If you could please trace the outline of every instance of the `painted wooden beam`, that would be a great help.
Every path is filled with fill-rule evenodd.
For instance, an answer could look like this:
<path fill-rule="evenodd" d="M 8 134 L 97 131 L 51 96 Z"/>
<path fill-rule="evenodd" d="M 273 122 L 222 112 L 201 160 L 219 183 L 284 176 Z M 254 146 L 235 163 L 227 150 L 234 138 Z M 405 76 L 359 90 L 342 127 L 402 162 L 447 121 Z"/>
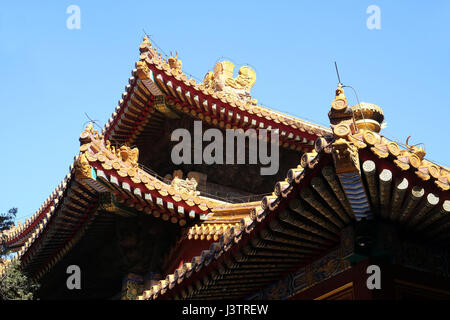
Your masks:
<path fill-rule="evenodd" d="M 409 193 L 404 205 L 402 209 L 402 212 L 399 218 L 399 222 L 403 224 L 409 219 L 409 216 L 420 200 L 423 196 L 425 192 L 423 188 L 419 186 L 414 186 Z"/>
<path fill-rule="evenodd" d="M 341 183 L 357 220 L 366 219 L 372 219 L 373 215 L 365 189 L 360 174 L 357 170 L 356 172 L 346 172 L 338 174 L 339 179 Z"/>
<path fill-rule="evenodd" d="M 339 202 L 334 195 L 328 188 L 326 183 L 323 178 L 319 177 L 314 177 L 311 181 L 311 185 L 327 204 L 338 214 L 340 219 L 346 224 L 350 222 L 349 218 L 342 207 Z"/>
<path fill-rule="evenodd" d="M 379 175 L 379 188 L 381 216 L 385 219 L 388 218 L 389 214 L 390 194 L 391 189 L 392 179 L 393 176 L 391 171 L 387 169 L 383 169 Z"/>
<path fill-rule="evenodd" d="M 374 161 L 370 160 L 367 160 L 363 162 L 362 168 L 369 188 L 369 192 L 372 205 L 373 208 L 377 210 L 379 205 L 377 186 L 376 177 L 375 178 L 376 170 L 376 165 Z"/>
<path fill-rule="evenodd" d="M 392 203 L 391 208 L 391 219 L 395 221 L 398 220 L 400 214 L 400 210 L 406 194 L 409 184 L 408 180 L 405 178 L 401 179 L 397 179 L 396 184 L 394 188 L 391 203 Z"/>
<path fill-rule="evenodd" d="M 317 200 L 312 191 L 310 188 L 304 188 L 300 191 L 300 195 L 303 200 L 304 200 L 320 213 L 323 217 L 330 221 L 336 226 L 340 229 L 344 226 L 343 222 L 339 220 L 333 212 L 332 212 L 324 205 L 319 201 Z"/>
<path fill-rule="evenodd" d="M 417 208 L 416 211 L 415 209 L 416 213 L 407 223 L 407 225 L 411 227 L 416 226 L 425 216 L 428 213 L 439 203 L 439 197 L 432 193 L 428 193 L 424 200 L 422 202 Z"/>
<path fill-rule="evenodd" d="M 441 205 L 436 208 L 429 214 L 429 218 L 424 221 L 419 225 L 418 224 L 417 229 L 421 231 L 426 229 L 433 224 L 438 223 L 447 219 L 450 218 L 450 200 L 445 200 Z M 444 224 L 439 224 L 442 225 Z"/>
<path fill-rule="evenodd" d="M 301 203 L 300 199 L 292 199 L 289 204 L 289 208 L 298 214 L 302 217 L 324 228 L 330 232 L 334 234 L 338 233 L 340 229 L 338 228 L 328 220 L 326 218 L 319 214 L 315 214 L 305 209 L 303 205 Z"/>
<path fill-rule="evenodd" d="M 326 180 L 343 207 L 346 211 L 348 216 L 353 220 L 355 217 L 352 210 L 347 198 L 336 175 L 334 170 L 333 167 L 329 166 L 325 166 L 322 170 L 322 174 L 323 176 Z"/>

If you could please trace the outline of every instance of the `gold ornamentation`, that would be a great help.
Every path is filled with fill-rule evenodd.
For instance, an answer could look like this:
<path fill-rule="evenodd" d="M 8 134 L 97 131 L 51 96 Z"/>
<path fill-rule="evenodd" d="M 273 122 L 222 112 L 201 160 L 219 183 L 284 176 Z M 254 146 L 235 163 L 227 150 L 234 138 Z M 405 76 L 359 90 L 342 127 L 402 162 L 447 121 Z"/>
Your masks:
<path fill-rule="evenodd" d="M 417 169 L 421 164 L 421 160 L 419 156 L 415 153 L 411 153 L 409 157 L 409 161 L 412 166 Z"/>
<path fill-rule="evenodd" d="M 116 170 L 120 170 L 121 166 L 118 160 L 116 160 L 112 162 L 112 167 Z"/>
<path fill-rule="evenodd" d="M 340 83 L 336 90 L 336 94 L 335 98 L 332 102 L 330 111 L 328 112 L 328 116 L 330 120 L 331 127 L 335 135 L 339 137 L 343 137 L 355 132 L 355 129 L 353 121 L 353 116 L 352 112 L 348 106 L 347 100 L 345 96 L 344 90 Z M 347 126 L 348 129 L 343 127 L 341 126 Z M 339 126 L 339 128 L 335 127 Z"/>
<path fill-rule="evenodd" d="M 351 132 L 349 125 L 342 123 L 343 124 L 339 124 L 334 127 L 333 131 L 336 136 L 343 138 L 349 135 Z"/>
<path fill-rule="evenodd" d="M 176 74 L 181 75 L 182 73 L 182 62 L 179 58 L 178 60 L 178 52 L 176 52 L 176 56 L 174 57 L 171 55 L 168 60 L 168 63 L 171 69 L 173 74 Z"/>
<path fill-rule="evenodd" d="M 450 178 L 450 175 L 446 176 L 442 176 L 437 180 L 435 180 L 435 184 L 442 190 L 445 191 L 450 190 L 450 186 L 449 182 Z"/>
<path fill-rule="evenodd" d="M 82 146 L 92 141 L 92 139 L 91 137 L 94 133 L 93 125 L 90 121 L 84 130 L 80 135 L 79 142 L 80 140 L 80 145 Z M 83 151 L 85 150 L 81 150 L 79 151 Z"/>
<path fill-rule="evenodd" d="M 373 104 L 362 102 L 363 103 L 352 106 L 351 109 L 353 112 L 355 123 L 359 130 L 363 131 L 367 130 L 371 130 L 375 132 L 380 132 L 384 118 L 383 110 L 378 106 Z"/>
<path fill-rule="evenodd" d="M 189 179 L 189 178 L 185 179 L 185 180 L 175 176 L 171 183 L 171 186 L 180 193 L 185 193 L 191 195 L 197 195 L 201 194 L 196 190 L 197 185 L 197 181 L 193 178 Z"/>
<path fill-rule="evenodd" d="M 128 173 L 127 175 L 127 170 L 124 168 L 120 168 L 119 172 L 118 170 L 117 172 L 120 177 L 127 177 Z"/>
<path fill-rule="evenodd" d="M 375 144 L 379 143 L 380 139 L 380 136 L 377 134 L 371 131 L 365 131 L 363 135 L 364 140 L 367 144 L 371 145 L 375 145 Z"/>
<path fill-rule="evenodd" d="M 425 181 L 430 179 L 430 175 L 427 167 L 420 167 L 415 172 L 418 177 Z"/>
<path fill-rule="evenodd" d="M 94 133 L 93 125 L 92 122 L 89 122 L 84 131 L 85 132 L 92 134 Z"/>
<path fill-rule="evenodd" d="M 214 87 L 214 73 L 210 71 L 205 76 L 203 80 L 203 84 L 206 89 L 213 89 Z"/>
<path fill-rule="evenodd" d="M 158 57 L 158 54 L 155 48 L 152 47 L 152 44 L 147 36 L 146 35 L 143 39 L 143 41 L 140 46 L 141 58 L 141 59 L 145 59 L 146 55 L 147 56 L 152 59 Z"/>
<path fill-rule="evenodd" d="M 363 140 L 362 135 L 350 135 L 346 137 L 348 138 L 348 140 L 355 145 L 358 149 L 362 149 L 367 147 L 367 144 L 363 142 Z"/>
<path fill-rule="evenodd" d="M 206 90 L 211 90 L 217 93 L 220 99 L 220 93 L 223 93 L 225 99 L 232 101 L 237 98 L 242 101 L 253 104 L 257 103 L 257 99 L 251 99 L 250 92 L 256 81 L 256 74 L 254 70 L 247 66 L 242 66 L 239 70 L 238 76 L 234 79 L 233 76 L 234 64 L 228 61 L 217 62 L 214 68 L 214 72 L 209 72 L 204 76 L 203 85 Z"/>
<path fill-rule="evenodd" d="M 234 78 L 226 78 L 225 83 L 227 85 L 236 89 L 241 89 L 249 92 L 251 88 L 252 88 L 256 81 L 256 74 L 254 70 L 247 66 L 244 66 L 239 69 L 238 77 Z"/>
<path fill-rule="evenodd" d="M 415 145 L 408 145 L 408 142 L 411 136 L 408 136 L 407 140 L 406 141 L 406 147 L 413 153 L 421 160 L 423 160 L 426 154 L 425 150 L 422 148 L 418 147 Z"/>
<path fill-rule="evenodd" d="M 98 158 L 96 154 L 92 154 L 88 152 L 86 152 L 82 154 L 86 157 L 87 161 L 92 162 L 98 161 L 97 160 Z"/>
<path fill-rule="evenodd" d="M 437 165 L 430 163 L 428 166 L 428 170 L 432 177 L 436 178 L 436 179 L 440 177 L 440 169 Z"/>
<path fill-rule="evenodd" d="M 97 159 L 97 160 L 101 162 L 105 162 L 107 158 L 104 154 L 98 154 Z"/>
<path fill-rule="evenodd" d="M 75 163 L 75 178 L 78 179 L 85 179 L 92 178 L 92 174 L 91 167 L 87 158 L 86 157 L 85 153 L 82 153 L 79 157 Z"/>
<path fill-rule="evenodd" d="M 389 153 L 387 149 L 387 146 L 383 144 L 376 144 L 372 147 L 371 148 L 372 152 L 376 154 L 379 158 L 387 158 L 389 155 Z"/>
<path fill-rule="evenodd" d="M 136 147 L 132 149 L 130 147 L 126 146 L 121 146 L 119 150 L 119 154 L 122 161 L 130 164 L 133 166 L 137 166 L 139 151 Z"/>
<path fill-rule="evenodd" d="M 397 166 L 403 170 L 408 170 L 410 168 L 409 164 L 402 161 L 396 159 L 395 161 L 394 159 L 394 162 Z"/>
<path fill-rule="evenodd" d="M 357 147 L 343 138 L 340 138 L 333 143 L 333 157 L 336 169 L 336 173 L 338 174 L 342 173 L 359 171 L 359 156 Z"/>
<path fill-rule="evenodd" d="M 137 72 L 139 79 L 144 80 L 150 78 L 150 71 L 145 61 L 139 61 L 136 63 L 137 71 Z"/>
<path fill-rule="evenodd" d="M 110 153 L 111 151 L 111 144 L 109 140 L 106 140 L 105 143 L 105 147 Z"/>
<path fill-rule="evenodd" d="M 128 176 L 130 176 L 132 178 L 136 176 L 137 175 L 137 171 L 136 168 L 132 167 L 133 168 L 129 168 L 127 171 Z"/>
<path fill-rule="evenodd" d="M 387 145 L 388 150 L 393 156 L 397 157 L 400 153 L 401 151 L 397 143 L 390 141 Z"/>
<path fill-rule="evenodd" d="M 146 184 L 150 182 L 150 180 L 147 175 L 142 175 L 139 177 L 142 183 Z"/>
<path fill-rule="evenodd" d="M 338 111 L 339 111 L 343 110 L 347 108 L 348 104 L 345 94 L 344 89 L 343 89 L 341 84 L 339 84 L 337 89 L 336 90 L 336 94 L 335 98 L 332 102 L 332 108 Z"/>

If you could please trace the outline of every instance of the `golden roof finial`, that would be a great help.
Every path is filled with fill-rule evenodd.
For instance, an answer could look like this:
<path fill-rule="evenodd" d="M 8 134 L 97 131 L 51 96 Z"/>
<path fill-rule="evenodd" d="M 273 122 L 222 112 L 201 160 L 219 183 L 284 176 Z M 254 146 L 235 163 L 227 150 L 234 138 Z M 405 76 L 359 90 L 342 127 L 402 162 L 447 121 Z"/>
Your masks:
<path fill-rule="evenodd" d="M 378 105 L 362 102 L 358 104 L 351 107 L 351 109 L 353 112 L 355 123 L 359 130 L 370 130 L 376 132 L 380 132 L 384 119 L 384 115 L 382 110 Z"/>
<path fill-rule="evenodd" d="M 355 132 L 355 127 L 353 121 L 353 114 L 350 108 L 348 108 L 348 103 L 345 94 L 344 90 L 341 83 L 339 83 L 335 92 L 335 97 L 331 103 L 331 108 L 328 113 L 328 116 L 330 120 L 330 124 L 334 134 L 339 137 L 345 137 L 349 134 Z"/>
<path fill-rule="evenodd" d="M 337 88 L 336 91 L 335 98 L 332 103 L 332 108 L 337 110 L 341 110 L 347 107 L 348 105 L 344 90 L 341 83 L 339 83 Z"/>
<path fill-rule="evenodd" d="M 94 134 L 94 130 L 92 121 L 90 121 L 87 125 L 83 132 L 80 135 L 79 142 L 80 140 L 80 145 L 83 145 L 92 141 L 91 136 L 92 135 Z"/>
<path fill-rule="evenodd" d="M 148 53 L 152 55 L 152 57 L 155 53 L 153 51 L 152 45 L 150 41 L 148 36 L 146 35 L 145 35 L 141 44 L 140 45 L 140 49 L 139 49 L 141 54 Z"/>
<path fill-rule="evenodd" d="M 411 152 L 415 154 L 422 160 L 423 160 L 426 154 L 425 150 L 422 148 L 416 146 L 418 145 L 408 145 L 409 139 L 412 137 L 410 136 L 409 135 L 406 141 L 406 146 L 410 151 Z"/>
<path fill-rule="evenodd" d="M 85 130 L 85 131 L 90 133 L 94 133 L 93 124 L 91 120 L 86 127 Z"/>

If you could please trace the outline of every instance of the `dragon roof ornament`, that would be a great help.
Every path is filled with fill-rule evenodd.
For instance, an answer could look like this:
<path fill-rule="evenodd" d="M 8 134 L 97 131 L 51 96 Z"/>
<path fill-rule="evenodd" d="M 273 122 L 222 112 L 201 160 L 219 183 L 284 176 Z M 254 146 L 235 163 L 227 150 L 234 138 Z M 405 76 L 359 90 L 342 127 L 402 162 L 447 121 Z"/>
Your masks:
<path fill-rule="evenodd" d="M 235 67 L 234 64 L 228 61 L 222 61 L 215 64 L 213 72 L 208 72 L 203 79 L 203 84 L 206 89 L 210 89 L 216 92 L 218 91 L 233 99 L 238 99 L 244 102 L 256 105 L 258 100 L 251 98 L 250 93 L 251 88 L 253 87 L 256 81 L 256 72 L 248 66 L 243 66 L 239 68 L 238 76 L 233 78 L 233 72 Z"/>

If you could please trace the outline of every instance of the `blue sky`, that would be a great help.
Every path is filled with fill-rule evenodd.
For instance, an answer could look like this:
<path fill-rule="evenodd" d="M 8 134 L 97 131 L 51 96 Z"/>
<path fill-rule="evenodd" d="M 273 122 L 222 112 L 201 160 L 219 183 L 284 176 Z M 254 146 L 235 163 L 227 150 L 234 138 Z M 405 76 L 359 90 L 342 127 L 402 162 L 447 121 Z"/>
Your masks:
<path fill-rule="evenodd" d="M 219 58 L 225 57 L 237 65 L 250 64 L 257 72 L 257 80 L 251 94 L 268 107 L 328 126 L 327 115 L 337 82 L 333 62 L 338 61 L 342 82 L 357 89 L 360 100 L 377 104 L 383 108 L 388 126 L 383 133 L 402 142 L 411 134 L 411 143 L 424 142 L 428 158 L 444 165 L 450 166 L 450 151 L 447 140 L 450 135 L 449 111 L 450 105 L 450 1 L 444 1 L 220 1 L 120 1 L 67 1 L 3 1 L 0 5 L 0 85 L 2 118 L 0 132 L 2 138 L 0 200 L 0 211 L 4 212 L 14 205 L 19 208 L 18 218 L 31 216 L 68 172 L 74 156 L 79 150 L 78 138 L 87 119 L 84 112 L 103 125 L 111 115 L 122 93 L 139 54 L 138 48 L 143 36 L 143 27 L 166 53 L 178 51 L 184 70 L 200 80 Z M 70 30 L 66 28 L 67 7 L 73 4 L 81 8 L 81 30 Z M 381 9 L 381 30 L 370 30 L 366 27 L 367 7 L 375 4 Z M 356 103 L 355 96 L 348 89 L 346 93 L 351 105 Z"/>

